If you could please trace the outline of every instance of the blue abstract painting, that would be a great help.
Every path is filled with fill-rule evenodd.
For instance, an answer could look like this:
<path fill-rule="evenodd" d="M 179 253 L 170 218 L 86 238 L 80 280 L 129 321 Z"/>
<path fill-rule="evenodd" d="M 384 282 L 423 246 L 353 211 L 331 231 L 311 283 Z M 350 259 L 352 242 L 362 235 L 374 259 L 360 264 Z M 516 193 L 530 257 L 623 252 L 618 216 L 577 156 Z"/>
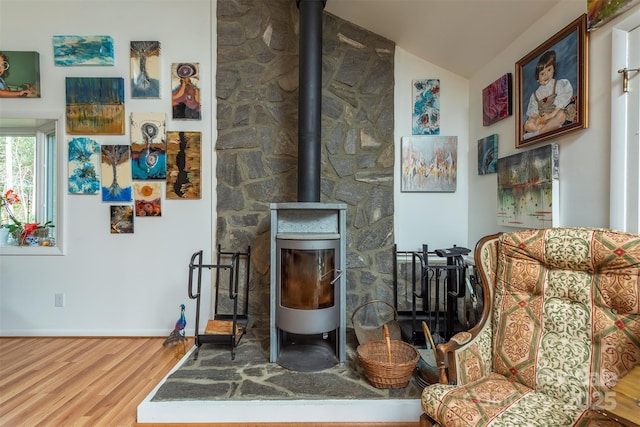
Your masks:
<path fill-rule="evenodd" d="M 477 141 L 478 157 L 478 174 L 481 175 L 496 173 L 497 162 L 498 158 L 498 134 L 494 134 L 481 139 Z"/>
<path fill-rule="evenodd" d="M 80 66 L 85 65 L 114 66 L 114 46 L 112 37 L 104 35 L 85 36 L 69 35 L 55 35 L 53 39 L 54 64 L 58 66 Z"/>
<path fill-rule="evenodd" d="M 92 139 L 84 137 L 77 137 L 68 141 L 68 190 L 69 194 L 98 194 L 100 187 L 100 144 Z"/>
<path fill-rule="evenodd" d="M 424 79 L 422 80 L 415 80 L 412 82 L 413 88 L 413 108 L 412 121 L 413 135 L 439 135 L 440 131 L 440 108 L 439 104 L 440 98 L 440 79 Z"/>
<path fill-rule="evenodd" d="M 166 146 L 165 113 L 151 113 L 133 112 L 131 116 L 130 126 L 131 136 L 132 174 L 134 180 L 159 179 L 166 179 Z"/>

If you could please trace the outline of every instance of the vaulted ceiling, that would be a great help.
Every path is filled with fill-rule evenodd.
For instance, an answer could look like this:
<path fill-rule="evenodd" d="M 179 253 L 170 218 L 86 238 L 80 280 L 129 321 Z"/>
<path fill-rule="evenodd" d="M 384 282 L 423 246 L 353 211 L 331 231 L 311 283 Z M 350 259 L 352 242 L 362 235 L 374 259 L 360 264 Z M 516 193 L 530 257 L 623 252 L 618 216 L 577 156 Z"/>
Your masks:
<path fill-rule="evenodd" d="M 523 30 L 528 28 L 562 0 L 327 0 L 325 10 L 330 13 L 389 39 L 408 52 L 458 75 L 469 78 L 509 45 Z"/>

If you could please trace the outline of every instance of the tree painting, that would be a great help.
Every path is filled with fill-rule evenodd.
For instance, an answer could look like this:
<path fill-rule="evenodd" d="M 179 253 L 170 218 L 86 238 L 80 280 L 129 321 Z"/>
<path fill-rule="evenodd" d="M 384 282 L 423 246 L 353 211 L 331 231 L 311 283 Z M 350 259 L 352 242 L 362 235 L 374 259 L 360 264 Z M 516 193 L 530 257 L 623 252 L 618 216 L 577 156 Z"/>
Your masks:
<path fill-rule="evenodd" d="M 132 41 L 130 44 L 130 61 L 131 83 L 131 94 L 132 98 L 160 98 L 160 89 L 159 80 L 160 66 L 159 62 L 160 50 L 160 41 Z"/>
<path fill-rule="evenodd" d="M 104 202 L 121 201 L 132 201 L 132 184 L 130 146 L 126 145 L 103 145 L 101 148 L 102 170 L 102 198 Z"/>

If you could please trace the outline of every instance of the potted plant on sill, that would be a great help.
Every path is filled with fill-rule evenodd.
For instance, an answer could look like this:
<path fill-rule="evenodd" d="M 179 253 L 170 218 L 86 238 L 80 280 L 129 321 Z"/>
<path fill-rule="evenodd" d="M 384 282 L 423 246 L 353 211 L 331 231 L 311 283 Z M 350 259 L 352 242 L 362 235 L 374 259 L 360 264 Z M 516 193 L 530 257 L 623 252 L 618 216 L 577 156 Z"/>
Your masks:
<path fill-rule="evenodd" d="M 10 222 L 2 224 L 2 228 L 8 230 L 8 235 L 12 237 L 16 245 L 21 246 L 29 244 L 34 245 L 41 243 L 45 246 L 51 245 L 51 241 L 49 237 L 50 229 L 55 227 L 50 220 L 43 224 L 33 223 L 23 223 L 16 218 L 14 214 L 11 206 L 16 203 L 20 203 L 20 198 L 14 191 L 10 189 L 1 198 L 1 206 L 8 215 Z"/>

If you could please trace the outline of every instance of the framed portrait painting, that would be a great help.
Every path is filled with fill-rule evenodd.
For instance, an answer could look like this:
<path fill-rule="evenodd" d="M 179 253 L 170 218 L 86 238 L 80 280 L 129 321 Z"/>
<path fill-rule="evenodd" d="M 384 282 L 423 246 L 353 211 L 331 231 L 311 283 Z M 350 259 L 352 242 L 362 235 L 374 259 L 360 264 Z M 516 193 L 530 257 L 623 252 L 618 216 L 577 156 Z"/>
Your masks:
<path fill-rule="evenodd" d="M 563 134 L 581 129 L 587 128 L 588 110 L 587 87 L 588 41 L 586 28 L 587 18 L 585 13 L 516 63 L 515 69 L 516 95 L 516 148 L 538 143 Z"/>

